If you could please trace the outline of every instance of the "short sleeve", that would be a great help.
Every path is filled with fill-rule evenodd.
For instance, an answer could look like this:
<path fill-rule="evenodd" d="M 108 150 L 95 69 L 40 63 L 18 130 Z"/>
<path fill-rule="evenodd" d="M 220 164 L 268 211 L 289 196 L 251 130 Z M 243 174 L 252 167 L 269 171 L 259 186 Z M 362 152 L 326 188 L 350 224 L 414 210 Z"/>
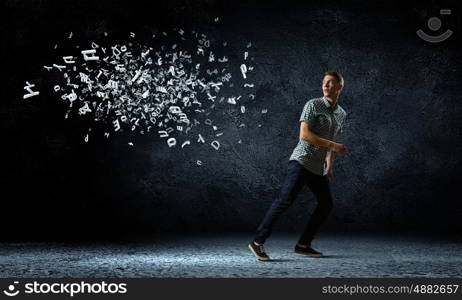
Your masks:
<path fill-rule="evenodd" d="M 300 121 L 300 122 L 304 121 L 309 123 L 312 124 L 315 122 L 315 110 L 313 101 L 308 101 L 305 105 L 301 114 Z"/>

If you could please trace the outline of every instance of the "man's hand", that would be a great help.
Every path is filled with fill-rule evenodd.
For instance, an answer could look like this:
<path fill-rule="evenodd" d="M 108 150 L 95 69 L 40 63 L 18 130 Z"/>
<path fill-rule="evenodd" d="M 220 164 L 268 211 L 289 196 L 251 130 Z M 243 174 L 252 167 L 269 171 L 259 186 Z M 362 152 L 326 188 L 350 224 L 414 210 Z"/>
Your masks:
<path fill-rule="evenodd" d="M 324 138 L 322 138 L 313 133 L 310 129 L 310 124 L 307 122 L 301 122 L 300 129 L 300 140 L 303 140 L 308 142 L 313 145 L 327 148 L 332 151 L 340 154 L 343 155 L 348 151 L 344 145 L 342 144 L 337 143 Z"/>
<path fill-rule="evenodd" d="M 346 154 L 348 151 L 348 150 L 343 144 L 332 142 L 332 143 L 330 147 L 330 151 L 331 150 L 338 153 L 342 155 Z"/>

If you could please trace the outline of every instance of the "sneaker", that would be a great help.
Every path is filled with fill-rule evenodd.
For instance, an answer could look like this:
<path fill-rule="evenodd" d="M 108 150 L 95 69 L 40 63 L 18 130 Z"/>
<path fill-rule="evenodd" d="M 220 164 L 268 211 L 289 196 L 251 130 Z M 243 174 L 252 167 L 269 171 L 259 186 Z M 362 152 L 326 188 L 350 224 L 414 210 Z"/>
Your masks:
<path fill-rule="evenodd" d="M 256 256 L 258 260 L 262 261 L 266 261 L 270 260 L 270 259 L 266 253 L 263 245 L 257 245 L 253 240 L 248 246 L 252 253 Z"/>
<path fill-rule="evenodd" d="M 294 250 L 296 254 L 297 253 L 302 255 L 306 255 L 312 257 L 322 257 L 323 255 L 322 253 L 315 250 L 309 246 L 308 246 L 305 248 L 299 247 L 301 246 L 296 245 Z"/>

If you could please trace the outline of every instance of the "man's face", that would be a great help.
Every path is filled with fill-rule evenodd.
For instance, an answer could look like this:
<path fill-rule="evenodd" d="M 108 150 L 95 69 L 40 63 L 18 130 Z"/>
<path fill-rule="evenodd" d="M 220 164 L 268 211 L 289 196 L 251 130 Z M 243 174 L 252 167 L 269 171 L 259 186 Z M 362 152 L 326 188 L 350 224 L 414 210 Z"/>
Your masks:
<path fill-rule="evenodd" d="M 326 97 L 338 97 L 343 87 L 339 81 L 333 76 L 329 75 L 326 75 L 323 79 L 322 85 L 323 95 Z"/>

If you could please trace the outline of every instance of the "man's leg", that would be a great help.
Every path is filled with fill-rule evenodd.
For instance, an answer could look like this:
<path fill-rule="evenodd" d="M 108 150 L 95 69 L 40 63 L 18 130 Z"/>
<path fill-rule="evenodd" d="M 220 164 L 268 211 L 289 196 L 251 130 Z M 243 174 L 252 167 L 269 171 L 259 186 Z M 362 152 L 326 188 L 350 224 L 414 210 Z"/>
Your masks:
<path fill-rule="evenodd" d="M 314 194 L 317 201 L 317 205 L 306 226 L 305 230 L 298 241 L 298 245 L 309 246 L 311 245 L 311 242 L 319 229 L 321 225 L 326 219 L 333 207 L 333 203 L 331 193 L 327 176 L 323 176 L 314 174 L 309 172 L 308 180 L 307 184 L 311 190 Z"/>
<path fill-rule="evenodd" d="M 273 203 L 267 212 L 257 230 L 254 241 L 260 245 L 262 245 L 270 235 L 272 230 L 272 227 L 282 213 L 291 205 L 306 182 L 307 178 L 307 170 L 298 162 L 294 160 L 289 161 L 287 174 L 284 186 L 283 186 L 279 197 Z"/>

